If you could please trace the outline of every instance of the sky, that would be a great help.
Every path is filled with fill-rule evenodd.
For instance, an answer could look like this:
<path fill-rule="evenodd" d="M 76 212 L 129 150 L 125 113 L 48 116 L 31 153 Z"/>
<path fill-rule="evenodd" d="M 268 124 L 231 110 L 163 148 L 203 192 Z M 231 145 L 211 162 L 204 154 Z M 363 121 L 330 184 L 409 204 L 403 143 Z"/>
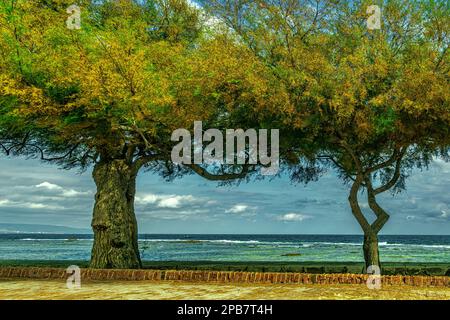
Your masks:
<path fill-rule="evenodd" d="M 306 186 L 291 184 L 287 178 L 280 178 L 247 183 L 236 186 L 220 186 L 215 182 L 209 182 L 197 176 L 188 176 L 169 183 L 156 175 L 140 172 L 137 184 L 136 211 L 140 233 L 223 234 L 361 234 L 360 228 L 351 214 L 347 200 L 349 187 L 344 185 L 331 170 L 319 180 Z M 63 226 L 90 230 L 95 189 L 90 170 L 80 175 L 76 170 L 68 171 L 34 160 L 1 157 L 0 162 L 0 224 L 30 224 Z M 394 197 L 390 194 L 380 195 L 380 203 L 392 216 L 383 230 L 383 234 L 450 234 L 450 164 L 437 159 L 428 171 L 416 171 L 407 182 L 407 191 Z M 369 207 L 361 196 L 361 205 L 365 210 Z M 374 216 L 367 210 L 367 217 Z"/>

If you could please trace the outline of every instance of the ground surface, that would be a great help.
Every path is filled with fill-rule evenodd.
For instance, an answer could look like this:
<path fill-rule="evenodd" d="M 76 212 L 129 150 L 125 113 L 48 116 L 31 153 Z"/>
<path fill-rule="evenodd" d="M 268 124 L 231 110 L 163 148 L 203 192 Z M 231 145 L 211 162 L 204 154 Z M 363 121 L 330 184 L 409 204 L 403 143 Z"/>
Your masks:
<path fill-rule="evenodd" d="M 136 282 L 128 281 L 92 282 L 82 283 L 81 289 L 68 289 L 65 282 L 61 280 L 0 280 L 0 299 L 244 299 L 292 299 L 296 300 L 311 299 L 429 299 L 450 300 L 450 288 L 426 288 L 407 286 L 385 286 L 380 290 L 369 290 L 365 285 L 336 285 L 332 286 L 318 285 L 254 284 L 231 284 L 209 283 L 177 282 L 156 282 L 142 281 Z"/>

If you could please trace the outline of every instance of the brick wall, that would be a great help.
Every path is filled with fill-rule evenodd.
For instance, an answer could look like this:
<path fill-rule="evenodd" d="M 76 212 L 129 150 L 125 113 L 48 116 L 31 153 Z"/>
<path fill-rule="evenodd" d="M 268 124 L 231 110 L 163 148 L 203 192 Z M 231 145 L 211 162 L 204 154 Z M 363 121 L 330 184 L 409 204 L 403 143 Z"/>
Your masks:
<path fill-rule="evenodd" d="M 113 270 L 81 269 L 81 279 L 85 281 L 94 280 L 113 280 L 136 281 L 147 280 L 162 281 L 166 280 L 179 281 L 184 281 L 238 283 L 277 283 L 306 284 L 365 284 L 369 275 L 347 274 L 319 274 L 285 273 L 237 272 L 205 271 L 153 270 Z M 34 268 L 2 267 L 0 270 L 0 279 L 12 279 L 16 278 L 37 279 L 67 279 L 68 275 L 65 269 L 57 268 Z M 382 283 L 386 285 L 436 286 L 442 287 L 445 286 L 450 287 L 450 277 L 440 276 L 382 276 Z"/>

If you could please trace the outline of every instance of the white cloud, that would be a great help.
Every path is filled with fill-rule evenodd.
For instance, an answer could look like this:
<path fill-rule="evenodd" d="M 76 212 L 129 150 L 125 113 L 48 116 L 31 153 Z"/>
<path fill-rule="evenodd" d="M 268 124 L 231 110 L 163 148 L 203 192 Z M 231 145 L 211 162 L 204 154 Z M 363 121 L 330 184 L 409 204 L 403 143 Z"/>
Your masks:
<path fill-rule="evenodd" d="M 157 206 L 161 208 L 178 208 L 184 205 L 182 204 L 195 202 L 195 198 L 193 196 L 187 195 L 189 196 L 169 196 L 160 200 Z"/>
<path fill-rule="evenodd" d="M 89 192 L 80 192 L 73 189 L 66 189 L 58 185 L 57 185 L 46 181 L 42 183 L 35 186 L 37 188 L 42 189 L 46 189 L 52 191 L 57 191 L 61 196 L 66 197 L 75 197 L 89 194 Z"/>
<path fill-rule="evenodd" d="M 246 205 L 242 204 L 239 204 L 235 205 L 231 208 L 225 211 L 227 213 L 236 213 L 234 214 L 242 213 L 249 209 L 250 208 Z"/>
<path fill-rule="evenodd" d="M 197 202 L 201 199 L 197 199 L 191 195 L 162 195 L 148 194 L 143 196 L 136 196 L 136 203 L 139 205 L 157 204 L 155 205 L 159 208 L 179 208 L 187 204 Z"/>
<path fill-rule="evenodd" d="M 50 190 L 56 190 L 60 191 L 64 189 L 62 187 L 55 184 L 50 183 L 45 181 L 46 182 L 44 182 L 35 186 L 38 188 L 44 188 Z"/>
<path fill-rule="evenodd" d="M 257 214 L 256 210 L 259 208 L 255 206 L 249 206 L 245 204 L 237 204 L 226 210 L 225 211 L 226 214 L 235 214 L 240 216 L 241 217 L 247 217 L 247 218 L 255 216 Z"/>
<path fill-rule="evenodd" d="M 297 222 L 304 221 L 304 220 L 312 218 L 311 216 L 301 214 L 297 213 L 288 213 L 277 217 L 277 220 L 287 222 Z"/>
<path fill-rule="evenodd" d="M 23 203 L 22 205 L 25 207 L 32 209 L 42 209 L 49 208 L 51 207 L 40 203 Z"/>
<path fill-rule="evenodd" d="M 136 204 L 146 205 L 147 204 L 153 204 L 157 202 L 160 197 L 161 196 L 159 196 L 152 194 L 147 194 L 149 195 L 141 196 L 136 196 L 135 200 Z"/>
<path fill-rule="evenodd" d="M 0 207 L 6 207 L 10 205 L 11 205 L 11 201 L 7 199 L 4 199 L 0 200 Z"/>
<path fill-rule="evenodd" d="M 63 209 L 62 207 L 53 205 L 48 205 L 41 203 L 32 202 L 12 201 L 7 199 L 4 199 L 0 200 L 0 207 L 13 208 L 34 209 L 40 209 L 55 210 L 59 210 Z"/>
<path fill-rule="evenodd" d="M 88 192 L 80 192 L 72 189 L 68 189 L 63 191 L 62 194 L 63 197 L 75 197 L 83 195 L 86 195 L 90 193 Z"/>

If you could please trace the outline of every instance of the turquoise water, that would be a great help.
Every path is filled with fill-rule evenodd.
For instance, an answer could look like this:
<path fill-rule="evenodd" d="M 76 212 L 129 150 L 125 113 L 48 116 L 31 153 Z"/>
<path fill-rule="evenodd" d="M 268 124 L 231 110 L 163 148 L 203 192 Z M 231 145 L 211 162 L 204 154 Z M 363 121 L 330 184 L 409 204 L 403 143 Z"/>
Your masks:
<path fill-rule="evenodd" d="M 322 262 L 363 262 L 362 245 L 362 237 L 355 235 L 183 235 L 178 235 L 141 235 L 139 242 L 142 259 L 148 261 L 285 261 L 292 262 L 299 261 Z M 19 234 L 0 234 L 0 260 L 88 260 L 93 241 L 91 235 Z M 450 262 L 450 236 L 381 236 L 379 242 L 382 260 L 386 262 Z M 293 256 L 285 255 L 300 254 Z"/>

